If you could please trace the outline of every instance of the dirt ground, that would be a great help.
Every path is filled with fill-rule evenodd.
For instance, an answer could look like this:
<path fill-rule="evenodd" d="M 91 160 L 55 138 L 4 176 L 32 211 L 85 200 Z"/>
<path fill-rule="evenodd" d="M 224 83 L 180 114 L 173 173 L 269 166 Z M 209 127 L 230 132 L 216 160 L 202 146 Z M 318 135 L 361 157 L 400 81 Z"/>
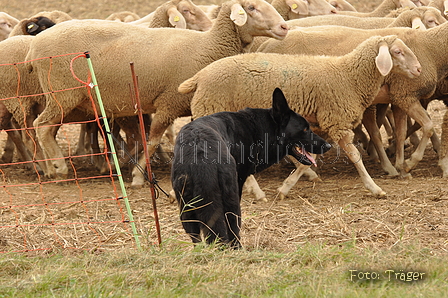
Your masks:
<path fill-rule="evenodd" d="M 427 248 L 434 254 L 446 253 L 448 249 L 448 186 L 437 163 L 437 155 L 429 145 L 423 160 L 412 173 L 412 179 L 389 179 L 378 165 L 363 153 L 363 158 L 367 169 L 374 180 L 389 195 L 384 199 L 376 199 L 365 190 L 353 165 L 334 148 L 319 159 L 317 171 L 322 181 L 317 183 L 301 180 L 292 189 L 287 198 L 279 200 L 276 190 L 293 169 L 291 165 L 284 162 L 256 175 L 258 182 L 267 195 L 268 202 L 256 201 L 252 195 L 245 192 L 242 199 L 243 220 L 242 231 L 242 245 L 249 249 L 263 248 L 281 251 L 291 251 L 308 242 L 338 245 L 348 242 L 354 242 L 361 248 L 373 247 L 390 248 L 400 243 L 417 244 Z M 122 193 L 116 177 L 100 176 L 91 163 L 89 158 L 72 158 L 73 168 L 79 179 L 73 182 L 50 183 L 23 165 L 0 165 L 1 186 L 0 197 L 0 251 L 45 250 L 57 247 L 92 249 L 101 248 L 110 249 L 134 244 L 129 224 L 122 220 L 127 220 L 125 200 L 115 200 Z M 144 16 L 164 1 L 116 1 L 100 0 L 95 2 L 81 1 L 59 1 L 37 0 L 25 7 L 18 1 L 1 1 L 2 10 L 20 19 L 43 10 L 62 9 L 76 18 L 104 18 L 114 11 L 131 10 Z M 170 164 L 161 162 L 152 162 L 152 169 L 159 186 L 157 204 L 162 240 L 189 241 L 179 222 L 177 205 L 169 200 L 163 192 L 170 192 Z M 127 166 L 122 169 L 127 194 L 136 224 L 136 230 L 143 245 L 150 245 L 158 242 L 149 186 L 137 190 L 129 188 L 131 174 Z M 78 125 L 65 125 L 58 136 L 61 143 L 75 147 L 77 142 Z M 435 101 L 429 106 L 429 112 L 436 126 L 436 133 L 440 136 L 440 123 L 446 108 L 442 103 Z M 350 1 L 360 11 L 371 11 L 379 1 L 364 1 Z M 6 135 L 3 131 L 0 135 L 0 147 L 3 148 Z M 408 157 L 413 149 L 411 145 L 406 150 Z M 94 177 L 83 181 L 82 177 Z"/>

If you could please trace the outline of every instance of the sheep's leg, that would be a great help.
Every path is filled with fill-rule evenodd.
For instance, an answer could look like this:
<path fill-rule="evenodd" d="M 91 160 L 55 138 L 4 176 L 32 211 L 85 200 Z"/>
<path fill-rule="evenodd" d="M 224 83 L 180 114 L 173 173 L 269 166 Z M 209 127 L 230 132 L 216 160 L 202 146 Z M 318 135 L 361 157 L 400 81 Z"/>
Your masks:
<path fill-rule="evenodd" d="M 434 133 L 434 129 L 433 124 L 431 120 L 426 111 L 419 102 L 416 102 L 411 105 L 407 111 L 408 115 L 416 121 L 422 126 L 422 137 L 418 146 L 412 154 L 410 158 L 406 162 L 408 166 L 407 170 L 408 172 L 416 166 L 418 162 L 422 160 L 425 150 L 430 138 Z"/>
<path fill-rule="evenodd" d="M 153 156 L 157 149 L 160 144 L 163 135 L 165 131 L 169 125 L 173 124 L 174 120 L 160 115 L 166 115 L 164 116 L 176 114 L 172 112 L 165 112 L 159 111 L 155 113 L 151 123 L 149 138 L 147 146 L 148 154 L 150 158 Z M 144 173 L 146 170 L 146 159 L 144 154 L 142 154 L 139 159 L 138 165 L 133 169 L 132 173 L 133 179 L 130 187 L 138 188 L 143 186 L 145 181 Z"/>
<path fill-rule="evenodd" d="M 282 186 L 277 189 L 279 193 L 279 197 L 280 199 L 284 199 L 289 192 L 291 188 L 295 185 L 302 175 L 306 172 L 312 171 L 314 174 L 315 172 L 311 170 L 310 166 L 301 164 L 296 164 L 296 168 L 283 182 Z M 317 155 L 313 154 L 311 155 L 314 157 Z"/>
<path fill-rule="evenodd" d="M 343 149 L 348 157 L 353 163 L 359 174 L 362 181 L 364 185 L 371 193 L 377 197 L 383 197 L 387 194 L 378 186 L 376 184 L 368 173 L 362 161 L 361 155 L 357 148 L 353 145 L 352 140 L 353 142 L 353 136 L 351 130 L 341 138 L 338 142 L 339 146 Z"/>
<path fill-rule="evenodd" d="M 85 123 L 80 125 L 80 130 L 79 134 L 77 147 L 75 153 L 77 155 L 86 155 L 90 150 L 90 143 L 87 141 L 86 136 L 88 135 L 86 126 L 88 125 Z"/>
<path fill-rule="evenodd" d="M 46 175 L 51 178 L 58 178 L 65 179 L 68 175 L 68 168 L 62 151 L 54 137 L 54 129 L 51 125 L 61 124 L 60 118 L 54 118 L 48 121 L 43 121 L 45 115 L 45 111 L 34 121 L 34 125 L 38 141 L 43 151 L 44 156 L 46 160 L 47 166 L 47 171 Z"/>
<path fill-rule="evenodd" d="M 407 136 L 411 138 L 411 137 L 416 136 L 414 137 L 418 139 L 411 139 L 411 143 L 416 147 L 418 146 L 418 144 L 420 141 L 416 135 L 415 136 L 415 131 L 416 131 L 421 128 L 421 125 L 417 122 L 415 122 L 409 130 L 408 128 Z M 430 139 L 433 146 L 434 151 L 437 153 L 438 153 L 441 145 L 440 142 L 441 142 L 437 134 L 432 134 Z"/>
<path fill-rule="evenodd" d="M 378 126 L 377 124 L 377 120 L 376 116 L 375 109 L 369 107 L 364 113 L 362 122 L 368 133 L 377 153 L 382 169 L 390 176 L 398 176 L 399 174 L 395 168 L 390 161 L 385 151 Z"/>
<path fill-rule="evenodd" d="M 443 177 L 446 178 L 448 177 L 448 124 L 448 110 L 446 110 L 444 115 L 441 130 L 442 128 L 441 139 L 442 141 L 440 146 L 439 155 L 439 160 L 438 164 L 441 168 L 443 172 Z"/>
<path fill-rule="evenodd" d="M 249 192 L 254 194 L 256 199 L 258 200 L 267 201 L 265 192 L 261 189 L 254 176 L 253 175 L 249 175 L 246 180 L 244 184 L 244 188 Z"/>
<path fill-rule="evenodd" d="M 404 160 L 404 145 L 406 137 L 406 130 L 407 116 L 405 112 L 400 108 L 396 105 L 392 105 L 393 116 L 395 124 L 395 167 L 403 178 L 411 178 L 411 176 L 406 169 L 408 168 Z"/>
<path fill-rule="evenodd" d="M 4 152 L 1 158 L 2 162 L 7 163 L 11 163 L 13 159 L 15 147 L 14 142 L 11 136 L 10 135 L 9 130 L 7 133 L 7 139 L 5 145 L 3 149 Z"/>

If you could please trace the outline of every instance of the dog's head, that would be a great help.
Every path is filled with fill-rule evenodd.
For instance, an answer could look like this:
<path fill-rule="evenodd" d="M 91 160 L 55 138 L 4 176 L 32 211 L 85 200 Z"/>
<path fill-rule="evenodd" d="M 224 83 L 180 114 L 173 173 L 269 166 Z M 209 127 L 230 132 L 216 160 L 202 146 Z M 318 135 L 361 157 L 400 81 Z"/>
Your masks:
<path fill-rule="evenodd" d="M 276 88 L 273 93 L 273 99 L 271 112 L 274 120 L 278 125 L 280 130 L 279 137 L 279 144 L 285 147 L 287 151 L 286 154 L 294 156 L 299 162 L 305 165 L 317 165 L 314 159 L 309 153 L 322 154 L 326 152 L 331 148 L 330 144 L 316 134 L 311 131 L 309 123 L 305 118 L 291 110 L 282 91 L 278 88 Z"/>

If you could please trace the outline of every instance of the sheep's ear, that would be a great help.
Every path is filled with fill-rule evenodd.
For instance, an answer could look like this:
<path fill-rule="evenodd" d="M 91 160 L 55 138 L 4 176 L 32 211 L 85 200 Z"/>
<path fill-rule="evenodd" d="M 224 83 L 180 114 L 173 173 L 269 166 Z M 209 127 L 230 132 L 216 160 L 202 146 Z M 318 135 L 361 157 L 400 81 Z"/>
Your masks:
<path fill-rule="evenodd" d="M 286 0 L 286 4 L 290 7 L 291 11 L 297 14 L 299 14 L 308 15 L 309 13 L 308 5 L 308 1 L 306 0 Z"/>
<path fill-rule="evenodd" d="M 35 22 L 31 22 L 26 24 L 26 32 L 31 35 L 33 35 L 33 33 L 39 29 L 39 24 L 38 26 Z"/>
<path fill-rule="evenodd" d="M 182 14 L 178 11 L 176 7 L 173 7 L 169 9 L 168 8 L 167 13 L 169 18 L 169 22 L 173 27 L 181 29 L 186 29 L 186 21 Z"/>
<path fill-rule="evenodd" d="M 273 93 L 272 102 L 272 116 L 275 122 L 281 126 L 285 126 L 288 123 L 290 115 L 290 111 L 291 111 L 289 107 L 286 98 L 281 90 L 282 89 L 276 88 Z"/>
<path fill-rule="evenodd" d="M 412 19 L 412 28 L 415 29 L 426 30 L 426 27 L 423 22 L 421 18 L 420 17 L 416 17 Z"/>
<path fill-rule="evenodd" d="M 375 60 L 377 68 L 383 76 L 386 76 L 391 71 L 393 67 L 393 63 L 391 55 L 389 51 L 389 48 L 387 44 L 386 44 L 381 43 L 379 48 L 379 52 Z"/>
<path fill-rule="evenodd" d="M 237 3 L 232 5 L 231 10 L 230 18 L 235 24 L 239 26 L 243 26 L 246 23 L 247 19 L 247 14 L 246 12 L 240 4 Z"/>

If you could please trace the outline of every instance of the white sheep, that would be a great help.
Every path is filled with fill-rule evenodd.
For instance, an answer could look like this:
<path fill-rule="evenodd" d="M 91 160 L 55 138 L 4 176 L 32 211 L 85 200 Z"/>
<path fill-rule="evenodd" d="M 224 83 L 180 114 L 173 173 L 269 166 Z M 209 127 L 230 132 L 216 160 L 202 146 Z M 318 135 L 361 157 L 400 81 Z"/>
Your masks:
<path fill-rule="evenodd" d="M 43 96 L 32 97 L 32 99 L 24 97 L 19 100 L 15 97 L 41 93 L 41 89 L 36 75 L 31 74 L 29 75 L 25 64 L 21 63 L 15 64 L 18 62 L 23 61 L 27 54 L 31 41 L 35 37 L 28 35 L 15 36 L 10 37 L 0 43 L 0 59 L 2 78 L 0 86 L 0 98 L 5 100 L 0 100 L 0 106 L 5 106 L 7 110 L 2 109 L 2 118 L 11 119 L 11 115 L 20 127 L 32 127 L 33 115 L 35 115 L 34 111 L 38 102 L 43 102 Z M 22 159 L 28 161 L 32 159 L 22 143 L 22 139 L 14 132 L 8 131 L 8 135 L 14 142 Z M 37 149 L 37 153 L 36 157 L 39 161 L 43 159 L 39 149 L 35 148 L 35 142 L 29 138 L 27 133 L 24 140 L 30 152 L 34 152 Z M 0 129 L 11 129 L 13 127 L 11 122 L 3 122 Z M 45 167 L 44 163 L 40 163 L 41 167 Z M 28 132 L 33 136 L 32 129 Z"/>
<path fill-rule="evenodd" d="M 310 16 L 322 15 L 333 14 L 337 13 L 337 9 L 325 0 L 311 0 L 307 1 L 299 0 L 272 0 L 271 4 L 280 14 L 285 20 L 300 18 L 304 18 Z"/>
<path fill-rule="evenodd" d="M 137 20 L 141 18 L 139 15 L 133 12 L 129 11 L 122 11 L 114 13 L 113 13 L 106 18 L 106 20 L 109 20 L 123 22 L 132 22 Z"/>
<path fill-rule="evenodd" d="M 149 155 L 153 154 L 166 128 L 178 117 L 190 115 L 190 100 L 192 96 L 179 94 L 176 89 L 180 83 L 210 63 L 221 58 L 241 53 L 244 47 L 252 41 L 255 36 L 268 36 L 280 39 L 284 38 L 288 32 L 286 23 L 276 10 L 267 2 L 260 0 L 232 0 L 224 3 L 216 20 L 209 31 L 203 32 L 170 28 L 144 28 L 126 23 L 101 20 L 70 21 L 62 23 L 37 35 L 33 41 L 27 60 L 78 51 L 90 51 L 100 87 L 106 111 L 108 117 L 119 117 L 134 116 L 135 106 L 130 99 L 129 88 L 130 79 L 129 62 L 134 62 L 139 79 L 139 92 L 144 113 L 155 113 L 151 125 L 149 139 Z M 88 111 L 92 108 L 84 104 L 88 96 L 87 90 L 78 90 L 74 92 L 57 94 L 59 105 L 53 100 L 52 96 L 47 96 L 46 107 L 35 121 L 39 141 L 47 157 L 51 158 L 48 175 L 55 176 L 66 176 L 69 170 L 64 160 L 55 158 L 64 156 L 47 126 L 51 123 L 60 123 L 64 115 L 78 107 Z M 32 61 L 32 71 L 37 72 L 43 91 L 70 88 L 78 84 L 69 71 L 67 58 L 54 59 L 51 72 L 51 85 L 48 81 L 48 63 L 42 60 Z M 87 76 L 87 64 L 78 62 L 74 64 L 74 72 L 82 77 Z M 145 183 L 143 176 L 138 169 L 134 169 L 132 186 L 141 186 Z M 144 169 L 144 156 L 139 160 Z"/>
<path fill-rule="evenodd" d="M 413 81 L 400 77 L 391 76 L 387 79 L 387 83 L 377 97 L 377 103 L 392 104 L 397 129 L 396 134 L 396 149 L 395 168 L 390 162 L 384 150 L 377 125 L 373 124 L 373 120 L 366 119 L 367 128 L 380 158 L 382 167 L 389 175 L 394 176 L 410 177 L 409 173 L 423 157 L 426 146 L 434 131 L 432 122 L 427 113 L 420 102 L 423 99 L 437 99 L 441 82 L 448 76 L 446 66 L 448 62 L 445 50 L 448 38 L 448 21 L 441 25 L 427 30 L 416 30 L 408 28 L 387 28 L 366 30 L 339 26 L 325 26 L 304 28 L 300 30 L 294 30 L 290 31 L 284 43 L 275 45 L 267 41 L 258 49 L 263 52 L 298 54 L 315 54 L 342 55 L 349 52 L 365 39 L 373 35 L 387 35 L 394 34 L 400 37 L 413 51 L 417 56 L 424 68 L 422 75 Z M 403 113 L 409 116 L 422 126 L 422 139 L 409 159 L 404 160 L 404 143 L 406 136 L 406 118 Z M 437 150 L 437 138 L 433 138 L 433 146 Z M 289 185 L 294 185 L 295 182 L 290 182 Z M 285 194 L 289 191 L 286 187 Z M 319 47 L 313 46 L 318 43 Z"/>
<path fill-rule="evenodd" d="M 72 17 L 66 13 L 58 10 L 52 11 L 43 11 L 36 14 L 28 18 L 23 19 L 14 27 L 9 36 L 26 35 L 35 35 L 52 26 L 61 22 L 67 21 L 72 19 Z"/>
<path fill-rule="evenodd" d="M 19 22 L 19 20 L 4 12 L 0 12 L 0 41 L 7 39 L 9 35 L 12 30 Z"/>
<path fill-rule="evenodd" d="M 404 7 L 419 7 L 423 5 L 420 0 L 383 0 L 373 11 L 369 12 L 361 12 L 345 11 L 341 11 L 337 13 L 339 14 L 348 15 L 362 17 L 383 17 L 387 15 L 392 11 Z"/>
<path fill-rule="evenodd" d="M 384 196 L 385 192 L 374 182 L 367 172 L 362 162 L 360 153 L 352 143 L 353 134 L 352 129 L 361 123 L 363 113 L 372 102 L 385 81 L 385 77 L 390 72 L 413 78 L 420 76 L 421 67 L 416 57 L 408 47 L 395 36 L 369 38 L 350 53 L 341 57 L 298 55 L 287 55 L 268 53 L 251 53 L 224 58 L 209 65 L 181 84 L 178 89 L 180 93 L 194 93 L 191 105 L 193 118 L 199 117 L 221 111 L 236 111 L 245 107 L 258 108 L 267 108 L 269 101 L 269 91 L 278 87 L 283 90 L 291 108 L 306 118 L 340 145 L 357 169 L 366 188 L 376 196 Z"/>
<path fill-rule="evenodd" d="M 201 31 L 206 31 L 210 29 L 212 25 L 212 22 L 204 12 L 190 0 L 170 0 L 161 5 L 153 12 L 135 21 L 129 22 L 129 24 L 137 25 L 150 28 L 173 27 L 181 29 L 189 29 Z"/>
<path fill-rule="evenodd" d="M 350 3 L 348 1 L 342 0 L 327 0 L 331 5 L 335 7 L 337 11 L 357 11 L 355 7 Z"/>
<path fill-rule="evenodd" d="M 446 18 L 448 18 L 448 2 L 444 0 L 431 0 L 428 4 L 429 7 L 434 7 L 441 11 L 445 17 Z"/>
<path fill-rule="evenodd" d="M 376 17 L 362 18 L 354 16 L 344 15 L 331 15 L 315 16 L 303 19 L 288 20 L 287 22 L 291 30 L 300 27 L 307 27 L 325 25 L 336 25 L 364 29 L 371 29 L 389 27 L 408 27 L 425 29 L 435 27 L 447 21 L 443 16 L 440 11 L 432 7 L 423 6 L 410 9 L 401 10 L 397 17 Z"/>

